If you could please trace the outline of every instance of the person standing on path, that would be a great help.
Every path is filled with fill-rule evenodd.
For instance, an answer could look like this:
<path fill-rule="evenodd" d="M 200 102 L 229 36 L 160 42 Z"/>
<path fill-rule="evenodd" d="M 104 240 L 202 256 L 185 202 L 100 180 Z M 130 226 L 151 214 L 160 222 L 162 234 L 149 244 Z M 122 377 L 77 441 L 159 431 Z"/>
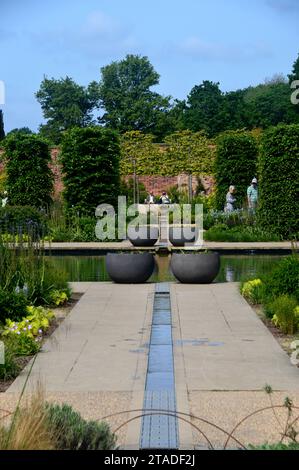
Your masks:
<path fill-rule="evenodd" d="M 148 195 L 145 201 L 146 204 L 156 204 L 156 199 L 152 190 Z"/>
<path fill-rule="evenodd" d="M 236 198 L 234 196 L 235 190 L 235 186 L 231 185 L 229 188 L 229 190 L 226 196 L 226 203 L 224 208 L 224 212 L 229 213 L 234 211 L 234 203 L 236 202 Z"/>
<path fill-rule="evenodd" d="M 255 213 L 258 201 L 258 182 L 256 178 L 253 178 L 253 179 L 250 186 L 248 187 L 247 192 L 248 207 L 251 212 Z"/>

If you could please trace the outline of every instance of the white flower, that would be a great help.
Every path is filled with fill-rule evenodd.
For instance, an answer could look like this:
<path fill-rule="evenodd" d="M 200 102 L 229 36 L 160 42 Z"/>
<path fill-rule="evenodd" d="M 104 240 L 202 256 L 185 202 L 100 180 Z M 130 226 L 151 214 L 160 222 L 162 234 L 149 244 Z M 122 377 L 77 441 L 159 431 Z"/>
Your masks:
<path fill-rule="evenodd" d="M 21 332 L 17 331 L 17 334 L 20 335 L 20 333 Z"/>

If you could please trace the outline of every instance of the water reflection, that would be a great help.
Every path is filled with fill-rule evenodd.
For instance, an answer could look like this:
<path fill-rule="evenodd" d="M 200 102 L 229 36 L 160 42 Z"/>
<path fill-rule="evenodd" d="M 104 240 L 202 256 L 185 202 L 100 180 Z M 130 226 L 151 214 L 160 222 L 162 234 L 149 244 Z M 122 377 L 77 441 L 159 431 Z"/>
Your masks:
<path fill-rule="evenodd" d="M 249 277 L 254 277 L 268 272 L 281 260 L 282 256 L 272 255 L 221 255 L 221 265 L 219 274 L 216 279 L 216 282 L 237 282 Z M 108 281 L 110 280 L 105 267 L 105 256 L 54 256 L 52 261 L 58 268 L 62 268 L 69 273 L 69 282 L 98 281 Z M 156 268 L 150 280 L 152 282 L 161 282 L 174 281 L 175 279 L 170 270 L 170 255 L 156 255 Z"/>

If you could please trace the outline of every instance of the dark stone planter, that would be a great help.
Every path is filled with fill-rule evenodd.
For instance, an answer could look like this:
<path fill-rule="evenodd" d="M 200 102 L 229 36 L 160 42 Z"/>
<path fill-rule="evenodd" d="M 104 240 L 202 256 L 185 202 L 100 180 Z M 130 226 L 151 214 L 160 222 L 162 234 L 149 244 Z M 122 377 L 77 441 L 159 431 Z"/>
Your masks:
<path fill-rule="evenodd" d="M 218 253 L 187 253 L 183 254 L 179 253 L 173 253 L 171 259 L 171 268 L 174 275 L 181 283 L 198 284 L 205 284 L 212 283 L 219 271 L 220 267 L 220 257 Z"/>
<path fill-rule="evenodd" d="M 193 236 L 190 238 L 186 238 L 184 234 L 183 227 L 179 227 L 169 226 L 169 240 L 172 245 L 178 247 L 182 247 L 189 243 L 194 243 L 195 241 L 195 228 L 192 229 Z"/>
<path fill-rule="evenodd" d="M 153 273 L 155 266 L 155 262 L 153 254 L 149 253 L 134 253 L 130 254 L 126 253 L 108 253 L 106 256 L 106 268 L 109 275 L 112 280 L 117 283 L 143 283 L 147 281 Z"/>
<path fill-rule="evenodd" d="M 133 246 L 140 247 L 147 247 L 154 246 L 157 241 L 158 241 L 159 237 L 159 231 L 158 227 L 153 227 L 151 228 L 148 226 L 144 227 L 140 227 L 139 234 L 138 238 L 134 238 L 134 234 L 135 232 L 129 228 L 128 231 L 128 237 Z"/>

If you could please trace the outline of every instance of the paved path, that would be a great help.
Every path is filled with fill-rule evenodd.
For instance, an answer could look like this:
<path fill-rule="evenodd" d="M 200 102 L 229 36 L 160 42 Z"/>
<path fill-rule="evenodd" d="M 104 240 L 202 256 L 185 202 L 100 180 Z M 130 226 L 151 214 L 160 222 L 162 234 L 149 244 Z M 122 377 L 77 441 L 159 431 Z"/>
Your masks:
<path fill-rule="evenodd" d="M 128 240 L 120 242 L 72 242 L 62 243 L 54 242 L 49 245 L 49 243 L 45 243 L 45 248 L 51 247 L 52 250 L 56 252 L 63 251 L 88 251 L 92 252 L 121 250 L 125 249 L 134 251 L 135 250 L 139 251 L 140 249 L 147 250 L 159 250 L 159 248 L 170 250 L 174 248 L 170 245 L 166 246 L 163 244 L 160 248 L 158 244 L 151 248 L 146 248 L 134 247 Z M 270 251 L 275 250 L 288 252 L 292 250 L 292 246 L 291 242 L 209 242 L 205 241 L 202 249 L 208 249 L 222 251 L 238 250 L 243 251 Z"/>
<path fill-rule="evenodd" d="M 174 358 L 177 404 L 177 410 L 188 414 L 193 413 L 230 429 L 246 414 L 268 404 L 268 399 L 262 390 L 266 383 L 278 391 L 275 396 L 281 403 L 285 394 L 290 395 L 299 407 L 299 370 L 290 364 L 289 358 L 243 298 L 239 295 L 237 284 L 229 283 L 204 286 L 184 285 L 173 283 L 171 289 Z M 51 400 L 69 402 L 85 416 L 97 418 L 115 412 L 142 408 L 144 394 L 149 337 L 151 327 L 154 284 L 132 285 L 118 285 L 110 283 L 74 283 L 72 288 L 84 294 L 69 315 L 45 344 L 34 365 L 27 390 L 32 390 L 38 379 L 44 384 Z M 279 438 L 279 433 L 274 433 L 275 425 L 268 416 L 263 422 L 255 421 L 239 434 L 246 442 L 264 442 L 268 438 L 274 440 Z M 191 426 L 180 421 L 180 448 L 189 449 L 202 444 L 202 437 L 192 431 Z M 1 408 L 5 408 L 21 392 L 30 364 L 0 399 Z M 119 444 L 130 448 L 138 447 L 140 431 L 140 419 L 127 426 Z M 113 424 L 117 427 L 129 415 L 123 415 Z M 215 435 L 214 439 L 219 445 L 223 436 Z"/>
<path fill-rule="evenodd" d="M 271 385 L 275 390 L 299 390 L 299 372 L 290 362 L 289 358 L 272 335 L 238 291 L 238 285 L 234 283 L 222 283 L 206 286 L 202 285 L 196 286 L 190 285 L 172 284 L 172 306 L 178 313 L 175 334 L 175 343 L 177 350 L 181 349 L 184 359 L 184 372 L 188 390 L 261 390 L 267 384 Z"/>

